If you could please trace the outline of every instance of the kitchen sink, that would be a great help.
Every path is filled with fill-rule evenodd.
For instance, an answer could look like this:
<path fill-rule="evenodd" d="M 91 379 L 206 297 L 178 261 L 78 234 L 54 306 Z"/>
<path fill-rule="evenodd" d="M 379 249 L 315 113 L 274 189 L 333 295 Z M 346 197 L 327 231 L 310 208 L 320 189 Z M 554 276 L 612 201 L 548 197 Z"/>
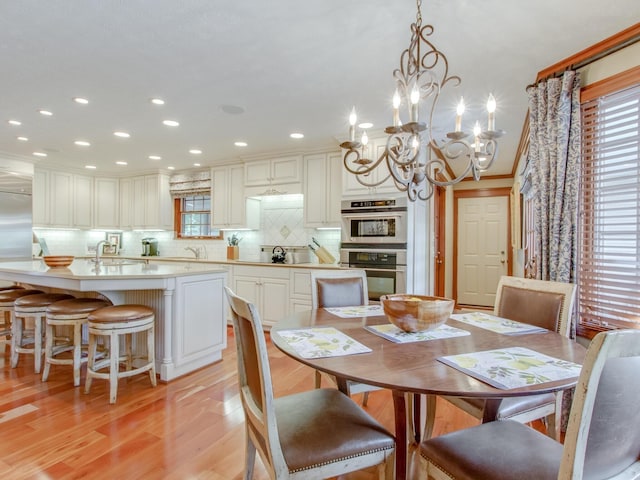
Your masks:
<path fill-rule="evenodd" d="M 143 263 L 145 262 L 126 259 L 108 259 L 102 258 L 101 261 L 101 265 L 108 266 L 115 266 L 134 265 Z"/>

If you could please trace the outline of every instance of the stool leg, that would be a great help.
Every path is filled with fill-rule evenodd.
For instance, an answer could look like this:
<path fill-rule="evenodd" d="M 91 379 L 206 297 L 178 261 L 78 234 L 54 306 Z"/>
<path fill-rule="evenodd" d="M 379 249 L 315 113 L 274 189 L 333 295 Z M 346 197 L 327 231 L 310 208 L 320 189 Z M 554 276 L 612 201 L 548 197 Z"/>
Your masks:
<path fill-rule="evenodd" d="M 43 329 L 43 323 L 44 319 L 42 315 L 36 315 L 34 318 L 35 322 L 34 331 L 34 372 L 39 374 L 41 370 L 42 356 Z"/>
<path fill-rule="evenodd" d="M 88 349 L 87 370 L 85 384 L 85 394 L 89 394 L 93 378 L 93 374 L 95 362 L 95 358 L 97 351 L 97 336 L 89 332 L 89 339 L 88 337 L 89 344 Z"/>
<path fill-rule="evenodd" d="M 151 329 L 147 331 L 147 344 L 148 360 L 151 364 L 151 368 L 149 372 L 151 383 L 154 388 L 157 383 L 155 365 L 155 341 L 154 328 L 152 324 Z"/>
<path fill-rule="evenodd" d="M 44 369 L 42 377 L 42 381 L 46 382 L 48 378 L 50 369 L 50 359 L 52 358 L 53 350 L 53 344 L 55 332 L 54 327 L 45 320 L 46 324 L 45 331 L 45 358 Z"/>
<path fill-rule="evenodd" d="M 11 328 L 12 329 L 11 342 L 11 355 L 10 360 L 11 368 L 16 368 L 18 364 L 19 358 L 19 354 L 17 348 L 21 346 L 22 342 L 23 325 L 24 317 L 14 317 Z"/>
<path fill-rule="evenodd" d="M 80 386 L 80 378 L 81 356 L 82 334 L 81 336 L 82 328 L 81 330 L 82 324 L 78 321 L 74 326 L 74 330 L 73 363 L 73 370 L 74 386 Z"/>
<path fill-rule="evenodd" d="M 133 333 L 129 333 L 124 335 L 125 355 L 126 360 L 125 367 L 128 372 L 132 369 L 133 361 L 132 347 Z"/>
<path fill-rule="evenodd" d="M 116 402 L 118 383 L 119 359 L 120 355 L 119 348 L 119 337 L 116 332 L 112 332 L 110 336 L 110 367 L 109 374 L 110 396 L 110 404 L 115 404 Z"/>

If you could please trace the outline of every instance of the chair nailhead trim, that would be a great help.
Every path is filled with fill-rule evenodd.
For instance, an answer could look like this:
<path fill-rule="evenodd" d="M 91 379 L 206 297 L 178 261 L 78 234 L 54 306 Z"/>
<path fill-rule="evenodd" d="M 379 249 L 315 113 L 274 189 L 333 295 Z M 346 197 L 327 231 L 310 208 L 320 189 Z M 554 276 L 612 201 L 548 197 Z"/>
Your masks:
<path fill-rule="evenodd" d="M 356 454 L 333 459 L 329 461 L 306 466 L 301 468 L 295 469 L 288 471 L 291 473 L 295 473 L 304 471 L 314 469 L 321 466 L 330 465 L 334 463 L 353 458 L 357 458 L 362 456 L 383 451 L 392 450 L 396 445 L 392 444 L 388 447 L 386 447 L 375 449 L 370 450 Z"/>

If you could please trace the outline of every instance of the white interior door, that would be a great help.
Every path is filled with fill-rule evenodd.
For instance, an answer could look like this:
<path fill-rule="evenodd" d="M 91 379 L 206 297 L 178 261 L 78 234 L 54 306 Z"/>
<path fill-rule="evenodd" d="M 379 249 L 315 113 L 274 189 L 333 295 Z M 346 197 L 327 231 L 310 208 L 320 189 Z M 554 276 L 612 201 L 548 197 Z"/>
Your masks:
<path fill-rule="evenodd" d="M 508 268 L 507 262 L 508 256 L 507 248 L 508 244 L 508 197 L 504 196 L 486 197 L 458 198 L 458 228 L 457 243 L 458 247 L 457 270 L 457 300 L 459 304 L 483 306 L 493 306 L 497 287 L 500 276 L 507 274 Z"/>

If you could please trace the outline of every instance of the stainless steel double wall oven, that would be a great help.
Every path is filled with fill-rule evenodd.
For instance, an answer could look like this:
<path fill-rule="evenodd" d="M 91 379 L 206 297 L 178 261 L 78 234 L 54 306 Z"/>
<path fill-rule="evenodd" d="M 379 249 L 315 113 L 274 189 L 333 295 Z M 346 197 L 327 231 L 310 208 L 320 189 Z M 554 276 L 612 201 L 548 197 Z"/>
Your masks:
<path fill-rule="evenodd" d="M 341 266 L 352 268 L 363 268 L 367 274 L 368 287 L 370 300 L 378 300 L 382 294 L 404 293 L 406 289 L 407 247 L 407 198 L 398 198 L 364 199 L 343 200 L 341 206 L 342 220 L 340 262 Z"/>

